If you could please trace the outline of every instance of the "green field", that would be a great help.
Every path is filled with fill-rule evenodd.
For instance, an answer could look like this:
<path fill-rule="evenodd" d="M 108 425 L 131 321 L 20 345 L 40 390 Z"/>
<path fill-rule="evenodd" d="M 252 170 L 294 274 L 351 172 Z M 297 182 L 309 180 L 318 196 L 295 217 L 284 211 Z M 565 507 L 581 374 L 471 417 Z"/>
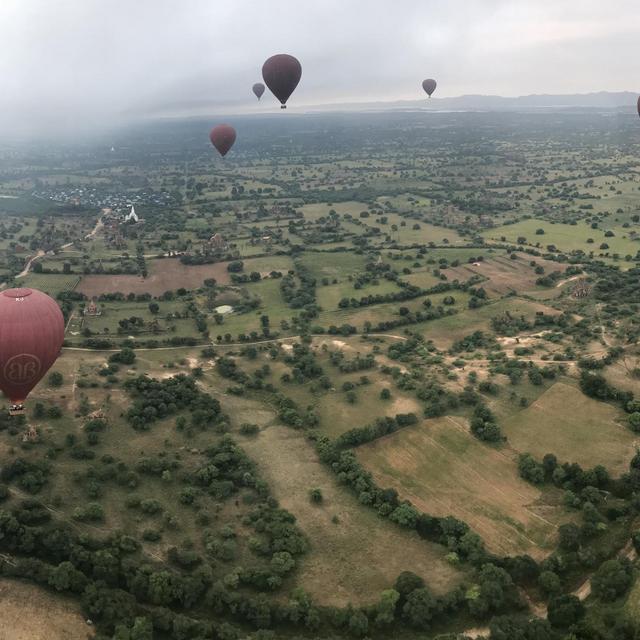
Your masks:
<path fill-rule="evenodd" d="M 556 223 L 551 225 L 548 221 L 537 219 L 530 219 L 513 224 L 494 228 L 482 234 L 490 241 L 500 241 L 503 236 L 507 241 L 515 244 L 519 237 L 525 237 L 526 244 L 544 247 L 552 244 L 561 250 L 569 252 L 580 250 L 587 254 L 593 253 L 597 257 L 612 256 L 617 253 L 623 258 L 627 255 L 635 256 L 640 248 L 640 239 L 632 239 L 630 235 L 632 229 L 625 229 L 619 226 L 603 223 L 598 229 L 592 229 L 589 225 L 582 223 L 574 225 Z M 611 237 L 605 237 L 605 231 L 612 231 L 615 235 Z M 544 235 L 535 235 L 538 229 L 544 230 Z M 602 243 L 606 243 L 608 248 L 600 248 Z M 589 244 L 588 240 L 592 238 L 593 242 Z"/>
<path fill-rule="evenodd" d="M 616 474 L 626 470 L 639 442 L 637 436 L 627 426 L 624 414 L 612 406 L 586 397 L 572 385 L 561 382 L 557 382 L 524 410 L 504 421 L 505 433 L 511 445 L 521 452 L 528 452 L 540 459 L 547 453 L 553 452 L 560 460 L 579 463 L 585 467 L 591 467 L 600 464 Z"/>
<path fill-rule="evenodd" d="M 494 552 L 511 554 L 526 553 L 539 558 L 549 553 L 555 543 L 555 529 L 564 516 L 556 497 L 545 495 L 519 478 L 513 456 L 481 444 L 468 431 L 464 422 L 456 418 L 441 418 L 434 420 L 427 420 L 358 449 L 358 458 L 382 485 L 395 487 L 402 496 L 424 511 L 438 515 L 452 514 L 468 522 Z"/>

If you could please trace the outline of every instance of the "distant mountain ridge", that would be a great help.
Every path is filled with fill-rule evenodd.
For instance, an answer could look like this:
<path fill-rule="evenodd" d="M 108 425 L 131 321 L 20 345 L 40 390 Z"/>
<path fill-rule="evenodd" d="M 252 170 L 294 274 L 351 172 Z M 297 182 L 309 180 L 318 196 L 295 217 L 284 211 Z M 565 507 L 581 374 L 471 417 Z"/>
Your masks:
<path fill-rule="evenodd" d="M 317 103 L 310 102 L 302 103 L 294 100 L 289 106 L 291 112 L 297 113 L 364 112 L 378 112 L 399 110 L 414 111 L 519 111 L 528 110 L 532 111 L 578 109 L 635 111 L 639 94 L 630 91 L 612 92 L 604 91 L 580 94 L 533 94 L 524 96 L 508 97 L 496 95 L 469 94 L 453 97 L 437 97 L 406 100 L 353 101 L 347 102 Z M 246 100 L 221 103 L 213 106 L 210 99 L 197 99 L 173 101 L 152 110 L 133 110 L 123 115 L 128 116 L 183 118 L 201 117 L 208 118 L 215 114 L 227 117 L 262 115 L 281 112 L 276 102 L 271 109 L 267 104 L 257 108 L 255 103 Z"/>
<path fill-rule="evenodd" d="M 307 109 L 318 110 L 379 110 L 402 109 L 455 110 L 498 110 L 521 109 L 586 108 L 608 109 L 635 108 L 639 94 L 628 91 L 618 92 L 607 92 L 603 91 L 583 94 L 533 94 L 524 96 L 510 97 L 474 94 L 443 98 L 432 97 L 431 99 L 407 100 L 388 102 L 347 103 L 310 106 Z"/>

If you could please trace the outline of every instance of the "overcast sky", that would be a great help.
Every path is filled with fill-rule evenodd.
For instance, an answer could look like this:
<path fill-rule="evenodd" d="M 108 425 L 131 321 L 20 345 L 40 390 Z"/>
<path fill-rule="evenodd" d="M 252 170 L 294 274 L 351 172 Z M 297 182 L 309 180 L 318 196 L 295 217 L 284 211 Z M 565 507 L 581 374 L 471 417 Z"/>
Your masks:
<path fill-rule="evenodd" d="M 476 93 L 512 96 L 535 93 L 573 93 L 603 90 L 640 90 L 638 40 L 640 13 L 636 0 L 0 0 L 0 129 L 60 127 L 92 123 L 99 119 L 107 123 L 134 116 L 243 111 L 276 106 L 268 92 L 258 107 L 249 87 L 259 79 L 262 63 L 271 54 L 283 52 L 294 54 L 304 66 L 302 80 L 290 103 L 299 107 L 323 103 L 421 98 L 421 79 L 436 77 L 439 97 Z"/>

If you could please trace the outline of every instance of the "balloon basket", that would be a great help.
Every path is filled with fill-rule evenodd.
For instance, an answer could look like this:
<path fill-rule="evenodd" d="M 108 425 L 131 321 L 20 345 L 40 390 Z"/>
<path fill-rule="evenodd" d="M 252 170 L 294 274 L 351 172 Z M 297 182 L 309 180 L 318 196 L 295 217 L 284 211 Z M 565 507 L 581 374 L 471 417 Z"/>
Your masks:
<path fill-rule="evenodd" d="M 19 416 L 24 415 L 25 411 L 24 405 L 19 407 L 11 407 L 9 410 L 9 415 L 12 416 Z"/>
<path fill-rule="evenodd" d="M 286 109 L 286 105 L 281 105 L 280 109 L 281 108 L 282 109 Z"/>

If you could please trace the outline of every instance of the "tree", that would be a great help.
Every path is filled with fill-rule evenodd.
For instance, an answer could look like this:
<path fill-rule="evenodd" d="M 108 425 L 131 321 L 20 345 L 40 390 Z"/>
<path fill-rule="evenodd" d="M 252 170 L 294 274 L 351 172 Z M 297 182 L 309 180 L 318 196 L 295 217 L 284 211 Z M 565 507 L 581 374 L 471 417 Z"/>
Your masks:
<path fill-rule="evenodd" d="M 382 592 L 380 600 L 376 606 L 375 624 L 381 626 L 390 624 L 394 621 L 396 606 L 401 595 L 394 589 L 390 589 Z"/>
<path fill-rule="evenodd" d="M 54 405 L 49 408 L 47 412 L 47 416 L 52 419 L 57 419 L 61 418 L 63 414 L 61 409 L 58 405 Z"/>
<path fill-rule="evenodd" d="M 479 588 L 477 596 L 469 601 L 469 609 L 472 615 L 481 617 L 490 612 L 499 612 L 520 604 L 520 597 L 511 577 L 505 570 L 490 563 L 483 565 L 479 575 Z"/>
<path fill-rule="evenodd" d="M 490 624 L 490 640 L 552 640 L 556 638 L 556 634 L 553 631 L 548 621 L 537 619 L 530 620 L 527 616 L 515 616 L 508 615 L 495 617 Z"/>
<path fill-rule="evenodd" d="M 629 415 L 628 419 L 630 428 L 636 433 L 640 432 L 640 412 L 634 412 Z"/>
<path fill-rule="evenodd" d="M 367 633 L 368 629 L 368 619 L 366 615 L 361 611 L 355 611 L 351 616 L 348 624 L 350 632 L 354 635 L 359 636 L 363 636 Z"/>
<path fill-rule="evenodd" d="M 545 479 L 544 467 L 540 464 L 529 454 L 521 454 L 519 458 L 518 467 L 520 476 L 524 479 L 533 484 L 542 484 Z"/>
<path fill-rule="evenodd" d="M 150 302 L 148 306 L 150 312 L 155 315 L 159 313 L 159 307 L 158 303 L 154 302 Z"/>
<path fill-rule="evenodd" d="M 46 410 L 44 405 L 43 404 L 38 402 L 34 406 L 33 417 L 36 419 L 40 419 L 44 418 L 46 414 Z"/>
<path fill-rule="evenodd" d="M 124 625 L 117 625 L 114 640 L 153 640 L 153 626 L 151 621 L 145 617 L 136 617 L 132 627 L 130 629 Z"/>
<path fill-rule="evenodd" d="M 134 363 L 136 358 L 135 352 L 131 348 L 125 347 L 120 350 L 122 351 L 112 354 L 109 358 L 109 362 L 114 363 L 118 363 L 130 365 Z"/>
<path fill-rule="evenodd" d="M 423 587 L 412 591 L 408 596 L 402 610 L 403 616 L 410 625 L 419 629 L 426 630 L 430 628 L 432 620 L 438 612 L 438 603 L 436 599 L 427 589 Z"/>
<path fill-rule="evenodd" d="M 567 551 L 575 551 L 580 547 L 581 539 L 581 533 L 579 527 L 572 523 L 566 523 L 568 524 L 561 525 L 558 530 L 559 534 L 559 545 L 562 550 Z"/>
<path fill-rule="evenodd" d="M 603 563 L 592 578 L 592 592 L 599 598 L 604 601 L 613 601 L 627 592 L 631 585 L 633 580 L 633 571 L 631 563 L 626 559 L 612 559 Z"/>
<path fill-rule="evenodd" d="M 242 261 L 238 260 L 236 261 L 232 261 L 227 264 L 227 271 L 231 273 L 235 273 L 240 272 L 243 270 L 244 265 Z"/>
<path fill-rule="evenodd" d="M 562 628 L 566 628 L 578 622 L 585 615 L 585 608 L 581 601 L 574 595 L 562 594 L 550 600 L 548 608 L 548 619 L 552 626 Z"/>
<path fill-rule="evenodd" d="M 389 519 L 401 526 L 412 529 L 416 527 L 419 513 L 411 504 L 404 502 L 397 507 L 389 516 Z"/>
<path fill-rule="evenodd" d="M 78 593 L 82 591 L 87 581 L 83 573 L 77 570 L 73 564 L 68 561 L 64 561 L 50 571 L 48 582 L 49 585 L 58 591 L 72 591 Z"/>
<path fill-rule="evenodd" d="M 63 386 L 64 380 L 63 376 L 59 371 L 54 371 L 48 376 L 48 381 L 50 386 L 55 388 Z"/>
<path fill-rule="evenodd" d="M 539 586 L 547 595 L 551 596 L 556 595 L 560 592 L 562 587 L 560 579 L 557 574 L 552 571 L 543 571 L 540 575 L 538 581 Z"/>
<path fill-rule="evenodd" d="M 404 571 L 399 574 L 394 585 L 394 589 L 400 594 L 401 598 L 405 599 L 412 592 L 417 589 L 423 588 L 425 585 L 424 580 L 419 576 L 410 571 Z"/>

